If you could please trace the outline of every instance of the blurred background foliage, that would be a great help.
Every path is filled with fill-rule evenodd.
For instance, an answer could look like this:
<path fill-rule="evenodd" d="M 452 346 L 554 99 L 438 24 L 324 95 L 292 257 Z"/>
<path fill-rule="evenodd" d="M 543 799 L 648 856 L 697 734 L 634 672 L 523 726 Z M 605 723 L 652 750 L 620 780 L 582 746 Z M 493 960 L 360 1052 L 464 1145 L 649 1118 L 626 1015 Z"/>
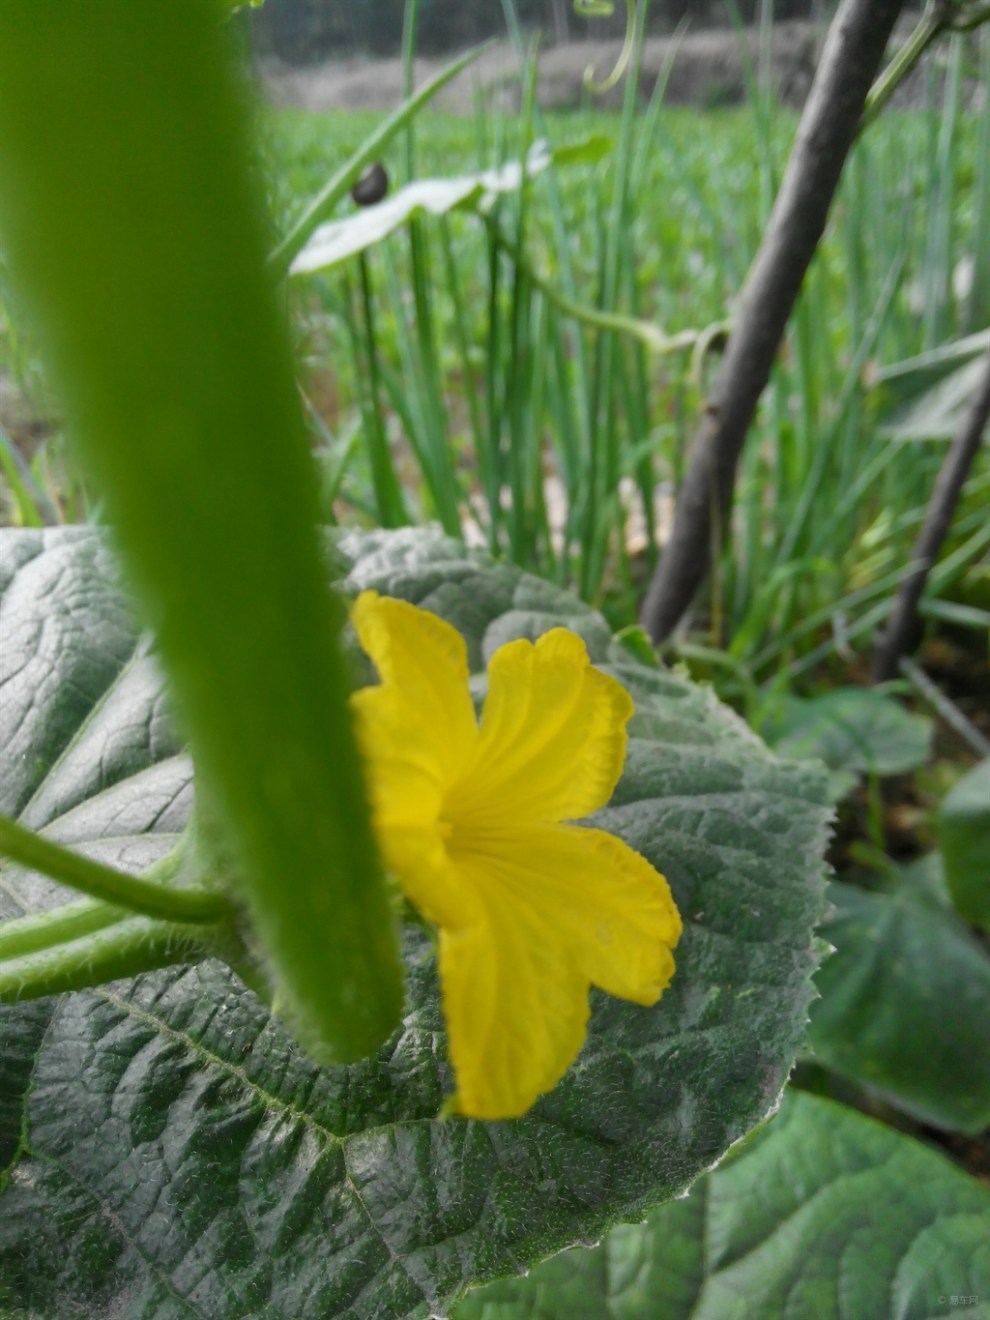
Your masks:
<path fill-rule="evenodd" d="M 368 54 L 382 56 L 400 53 L 406 0 L 269 0 L 252 18 L 252 31 L 261 48 L 289 61 L 312 61 L 320 58 Z M 426 55 L 447 52 L 504 33 L 505 23 L 501 2 L 467 3 L 462 0 L 423 0 L 420 6 L 418 52 Z M 626 19 L 624 5 L 619 4 L 612 14 L 588 19 L 576 13 L 571 0 L 518 0 L 516 11 L 523 27 L 556 42 L 623 37 Z M 732 17 L 723 0 L 653 0 L 650 6 L 649 31 L 668 34 L 687 19 L 695 26 L 729 25 Z M 835 5 L 829 0 L 775 0 L 775 20 L 800 19 L 824 21 Z M 743 23 L 755 23 L 766 0 L 738 0 L 734 12 Z"/>

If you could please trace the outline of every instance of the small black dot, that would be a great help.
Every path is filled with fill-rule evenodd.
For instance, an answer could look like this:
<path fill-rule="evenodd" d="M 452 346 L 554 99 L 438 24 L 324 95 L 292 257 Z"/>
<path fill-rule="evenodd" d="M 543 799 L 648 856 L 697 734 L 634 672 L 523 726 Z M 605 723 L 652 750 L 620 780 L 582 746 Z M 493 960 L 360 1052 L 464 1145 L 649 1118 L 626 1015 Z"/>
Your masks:
<path fill-rule="evenodd" d="M 354 186 L 351 192 L 352 199 L 360 206 L 369 206 L 375 204 L 383 199 L 388 191 L 389 181 L 388 175 L 381 163 L 376 162 L 365 169 Z"/>

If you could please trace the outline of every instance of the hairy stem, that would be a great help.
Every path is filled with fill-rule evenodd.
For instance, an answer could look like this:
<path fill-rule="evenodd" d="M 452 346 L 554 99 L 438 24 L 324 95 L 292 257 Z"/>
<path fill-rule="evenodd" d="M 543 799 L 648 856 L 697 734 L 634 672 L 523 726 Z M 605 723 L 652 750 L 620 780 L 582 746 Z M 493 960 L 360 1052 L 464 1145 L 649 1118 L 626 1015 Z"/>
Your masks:
<path fill-rule="evenodd" d="M 41 949 L 3 962 L 0 966 L 0 1003 L 18 1002 L 95 986 L 165 966 L 202 958 L 208 950 L 201 941 L 202 929 L 138 917 L 131 917 L 55 947 Z"/>
<path fill-rule="evenodd" d="M 66 848 L 26 829 L 7 817 L 0 816 L 0 854 L 22 865 L 38 871 L 67 886 L 106 903 L 118 905 L 139 913 L 172 921 L 214 924 L 230 916 L 230 903 L 223 894 L 208 891 L 171 888 L 123 873 Z"/>
<path fill-rule="evenodd" d="M 18 958 L 73 941 L 127 918 L 130 914 L 118 907 L 88 899 L 84 899 L 39 913 L 33 913 L 0 923 L 0 961 Z"/>

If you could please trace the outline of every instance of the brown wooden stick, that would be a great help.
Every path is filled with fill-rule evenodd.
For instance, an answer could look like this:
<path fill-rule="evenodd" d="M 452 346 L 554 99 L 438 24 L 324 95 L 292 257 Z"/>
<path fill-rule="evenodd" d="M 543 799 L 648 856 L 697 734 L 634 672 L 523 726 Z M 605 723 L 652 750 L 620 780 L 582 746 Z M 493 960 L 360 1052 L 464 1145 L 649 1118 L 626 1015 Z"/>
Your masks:
<path fill-rule="evenodd" d="M 966 479 L 979 448 L 982 436 L 990 417 L 990 356 L 961 426 L 951 444 L 935 483 L 925 520 L 912 554 L 913 570 L 901 580 L 887 626 L 878 640 L 874 663 L 874 681 L 881 682 L 898 676 L 900 658 L 915 647 L 918 630 L 918 606 L 927 578 L 950 526 Z"/>
<path fill-rule="evenodd" d="M 648 591 L 640 617 L 655 644 L 665 640 L 685 612 L 708 570 L 713 540 L 720 543 L 727 525 L 738 458 L 805 274 L 819 242 L 846 157 L 856 137 L 869 90 L 878 71 L 903 0 L 843 0 L 832 25 L 763 242 L 744 285 L 725 356 L 711 396 L 694 437 L 689 468 L 678 497 L 673 530 Z"/>

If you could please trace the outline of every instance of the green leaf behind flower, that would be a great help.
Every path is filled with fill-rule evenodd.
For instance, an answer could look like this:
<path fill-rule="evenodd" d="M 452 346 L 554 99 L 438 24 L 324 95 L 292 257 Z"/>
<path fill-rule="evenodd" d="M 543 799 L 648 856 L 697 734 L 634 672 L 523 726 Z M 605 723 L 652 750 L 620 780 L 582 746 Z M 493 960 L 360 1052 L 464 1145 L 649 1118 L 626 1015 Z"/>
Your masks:
<path fill-rule="evenodd" d="M 967 919 L 990 933 L 990 757 L 970 770 L 954 785 L 941 804 L 938 819 L 938 836 L 948 887 L 958 911 Z"/>
<path fill-rule="evenodd" d="M 689 1197 L 657 1209 L 643 1224 L 616 1227 L 597 1248 L 563 1254 L 542 1264 L 526 1279 L 494 1284 L 469 1296 L 457 1309 L 454 1320 L 694 1320 L 742 1320 L 786 1316 L 788 1320 L 859 1320 L 866 1317 L 929 1317 L 951 1315 L 950 1296 L 982 1297 L 990 1264 L 986 1235 L 990 1192 L 932 1150 L 843 1106 L 798 1092 L 788 1092 L 781 1112 L 733 1158 L 694 1185 Z"/>
<path fill-rule="evenodd" d="M 346 1067 L 315 1067 L 253 994 L 219 962 L 152 973 L 102 989 L 0 1009 L 0 1307 L 48 1320 L 117 1312 L 135 1320 L 424 1316 L 448 1310 L 469 1284 L 507 1276 L 680 1194 L 774 1107 L 804 1033 L 818 951 L 811 929 L 823 909 L 822 853 L 828 814 L 819 770 L 779 761 L 713 695 L 672 674 L 633 662 L 599 615 L 567 593 L 428 533 L 348 534 L 331 555 L 349 590 L 373 587 L 432 609 L 463 631 L 479 697 L 487 658 L 505 641 L 565 624 L 584 636 L 592 657 L 628 685 L 637 702 L 627 769 L 610 805 L 595 817 L 665 871 L 686 921 L 674 984 L 654 1009 L 595 994 L 588 1044 L 563 1082 L 520 1121 L 487 1124 L 435 1118 L 451 1086 L 431 946 L 425 934 L 406 930 L 407 1003 L 402 1027 L 374 1057 Z M 121 604 L 114 572 L 94 531 L 64 530 L 5 534 L 6 591 L 0 606 L 9 674 L 3 688 L 4 764 L 15 765 L 11 805 L 24 821 L 127 869 L 139 872 L 169 848 L 186 822 L 191 797 L 190 766 L 169 729 L 159 678 Z M 8 865 L 0 875 L 0 916 L 49 907 L 61 897 L 57 885 Z"/>
<path fill-rule="evenodd" d="M 872 892 L 838 881 L 828 889 L 835 908 L 822 933 L 837 948 L 815 977 L 822 997 L 812 1005 L 809 1039 L 818 1059 L 832 1069 L 881 1091 L 911 1115 L 936 1126 L 976 1134 L 990 1123 L 990 1034 L 987 1029 L 987 1011 L 990 1006 L 990 959 L 984 946 L 958 917 L 949 902 L 938 854 L 895 869 L 900 881 L 896 890 Z"/>
<path fill-rule="evenodd" d="M 785 756 L 820 759 L 829 768 L 832 800 L 838 801 L 854 788 L 863 774 L 883 776 L 903 773 L 923 764 L 930 754 L 932 723 L 928 718 L 908 712 L 892 696 L 882 691 L 849 687 L 836 689 L 811 698 L 784 696 L 776 705 L 761 731 L 778 753 Z"/>

